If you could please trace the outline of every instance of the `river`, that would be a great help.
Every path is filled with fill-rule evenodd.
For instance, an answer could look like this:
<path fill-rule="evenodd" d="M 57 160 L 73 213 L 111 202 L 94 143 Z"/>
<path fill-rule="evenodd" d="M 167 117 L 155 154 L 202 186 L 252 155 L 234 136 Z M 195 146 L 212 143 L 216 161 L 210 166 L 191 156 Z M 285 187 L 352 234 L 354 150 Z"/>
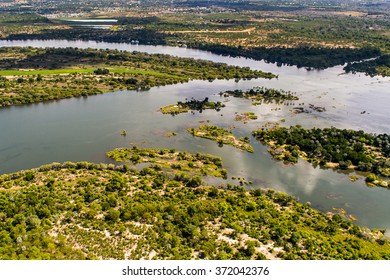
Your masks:
<path fill-rule="evenodd" d="M 104 154 L 111 149 L 135 144 L 141 147 L 164 147 L 187 151 L 208 153 L 221 156 L 230 178 L 227 182 L 238 184 L 231 177 L 242 177 L 254 183 L 247 188 L 268 187 L 296 196 L 302 202 L 310 202 L 313 207 L 325 212 L 341 207 L 357 218 L 357 223 L 363 226 L 390 230 L 390 189 L 366 187 L 363 178 L 351 183 L 347 175 L 314 167 L 301 160 L 296 166 L 285 165 L 272 159 L 266 148 L 251 137 L 251 143 L 256 151 L 253 155 L 226 145 L 221 148 L 214 142 L 205 139 L 195 138 L 184 131 L 188 127 L 194 127 L 207 120 L 214 124 L 225 127 L 235 126 L 233 133 L 238 137 L 250 135 L 251 131 L 270 121 L 284 121 L 285 126 L 300 124 L 305 127 L 331 127 L 359 129 L 374 133 L 390 133 L 389 111 L 390 107 L 390 78 L 372 78 L 364 75 L 343 74 L 342 65 L 320 71 L 309 71 L 288 66 L 279 67 L 275 65 L 249 59 L 226 57 L 199 50 L 164 46 L 150 46 L 97 42 L 53 40 L 49 41 L 30 40 L 26 41 L 0 41 L 0 46 L 69 47 L 139 51 L 205 59 L 272 72 L 280 76 L 276 80 L 255 79 L 236 82 L 232 80 L 192 81 L 188 83 L 154 88 L 147 91 L 121 91 L 85 98 L 75 98 L 52 102 L 5 108 L 0 109 L 0 174 L 36 167 L 50 162 L 79 161 L 110 162 Z M 291 112 L 292 107 L 273 104 L 254 106 L 248 101 L 231 97 L 227 100 L 217 94 L 223 90 L 248 89 L 254 86 L 262 86 L 294 91 L 300 99 L 295 105 L 304 102 L 306 107 L 310 104 L 327 108 L 325 112 L 295 114 Z M 161 107 L 191 97 L 198 99 L 208 97 L 212 100 L 226 102 L 226 107 L 219 112 L 209 111 L 193 114 L 163 115 L 157 111 Z M 246 124 L 234 121 L 235 112 L 254 111 L 259 118 Z M 169 138 L 163 136 L 168 132 L 176 132 L 177 136 Z M 126 137 L 119 135 L 124 128 L 128 132 Z"/>

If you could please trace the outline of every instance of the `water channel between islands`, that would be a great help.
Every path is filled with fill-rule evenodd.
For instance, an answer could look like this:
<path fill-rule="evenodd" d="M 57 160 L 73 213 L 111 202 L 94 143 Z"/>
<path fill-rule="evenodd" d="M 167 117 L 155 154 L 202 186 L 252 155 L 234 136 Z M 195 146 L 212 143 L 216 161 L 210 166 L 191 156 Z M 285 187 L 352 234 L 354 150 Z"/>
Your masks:
<path fill-rule="evenodd" d="M 188 83 L 154 88 L 147 91 L 121 91 L 85 98 L 74 98 L 52 102 L 5 108 L 0 108 L 0 174 L 37 167 L 46 163 L 72 161 L 111 162 L 104 153 L 116 147 L 129 147 L 132 143 L 142 147 L 160 147 L 214 154 L 222 157 L 224 166 L 228 170 L 229 180 L 208 181 L 216 184 L 239 183 L 230 177 L 242 177 L 254 183 L 247 188 L 268 187 L 296 196 L 302 202 L 310 202 L 313 207 L 322 211 L 332 211 L 336 208 L 342 208 L 355 217 L 358 224 L 372 228 L 384 228 L 390 235 L 390 190 L 376 187 L 372 188 L 366 186 L 362 177 L 356 182 L 351 182 L 348 176 L 333 171 L 316 168 L 303 161 L 293 166 L 273 160 L 264 147 L 251 136 L 251 143 L 255 150 L 253 154 L 225 145 L 221 148 L 213 141 L 195 137 L 186 132 L 186 128 L 198 126 L 200 121 L 209 120 L 211 124 L 227 128 L 234 124 L 233 133 L 238 137 L 251 135 L 251 131 L 270 121 L 286 121 L 282 125 L 288 126 L 298 124 L 304 127 L 325 127 L 350 128 L 375 133 L 390 133 L 390 78 L 372 77 L 356 74 L 343 74 L 342 65 L 319 71 L 309 71 L 288 66 L 279 66 L 249 59 L 226 57 L 199 50 L 164 46 L 149 46 L 88 41 L 48 40 L 0 41 L 0 46 L 65 47 L 112 49 L 157 53 L 211 60 L 279 74 L 278 80 L 257 79 L 238 81 L 231 80 L 201 81 L 192 81 Z M 318 112 L 295 114 L 291 112 L 292 106 L 269 104 L 254 106 L 247 100 L 229 97 L 225 107 L 219 112 L 211 110 L 193 114 L 164 115 L 157 111 L 161 107 L 194 97 L 199 100 L 209 97 L 210 101 L 227 101 L 217 93 L 222 91 L 238 89 L 249 89 L 255 86 L 262 86 L 296 92 L 300 102 L 326 108 L 325 112 Z M 245 123 L 234 121 L 235 112 L 242 113 L 253 111 L 259 118 Z M 167 132 L 177 132 L 175 137 L 163 137 Z M 126 136 L 119 135 L 122 130 L 128 131 Z"/>

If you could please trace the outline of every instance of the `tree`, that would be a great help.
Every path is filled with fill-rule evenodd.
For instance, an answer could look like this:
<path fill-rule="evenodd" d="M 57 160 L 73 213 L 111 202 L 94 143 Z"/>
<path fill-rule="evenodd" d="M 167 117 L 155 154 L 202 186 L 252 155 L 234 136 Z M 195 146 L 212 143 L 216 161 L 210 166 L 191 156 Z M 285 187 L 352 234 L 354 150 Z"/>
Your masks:
<path fill-rule="evenodd" d="M 120 215 L 120 212 L 114 209 L 110 209 L 109 211 L 108 209 L 108 213 L 105 216 L 105 220 L 113 222 L 115 222 L 119 219 Z"/>
<path fill-rule="evenodd" d="M 202 180 L 199 176 L 195 176 L 188 180 L 188 182 L 186 184 L 187 187 L 191 187 L 193 188 L 198 187 L 202 184 Z"/>

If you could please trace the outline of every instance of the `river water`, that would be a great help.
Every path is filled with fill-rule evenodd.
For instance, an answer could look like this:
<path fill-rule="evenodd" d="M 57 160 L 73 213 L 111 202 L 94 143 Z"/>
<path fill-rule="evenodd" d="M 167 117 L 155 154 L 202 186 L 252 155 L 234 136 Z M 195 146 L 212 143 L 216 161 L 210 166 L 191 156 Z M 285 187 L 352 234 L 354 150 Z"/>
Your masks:
<path fill-rule="evenodd" d="M 373 78 L 363 75 L 343 74 L 342 65 L 320 71 L 310 71 L 287 66 L 280 67 L 251 59 L 226 57 L 199 50 L 164 46 L 150 46 L 97 42 L 53 40 L 49 41 L 30 40 L 26 41 L 0 41 L 0 46 L 69 47 L 139 51 L 205 59 L 272 72 L 280 76 L 276 80 L 255 79 L 236 82 L 232 80 L 192 81 L 188 83 L 154 88 L 147 91 L 121 91 L 85 98 L 75 98 L 52 102 L 5 108 L 0 109 L 0 174 L 36 167 L 50 162 L 79 161 L 109 162 L 104 153 L 116 147 L 125 147 L 135 144 L 141 147 L 163 147 L 214 154 L 222 157 L 229 176 L 242 177 L 254 183 L 247 188 L 268 187 L 296 196 L 302 202 L 310 202 L 313 207 L 322 211 L 331 211 L 335 208 L 342 208 L 357 218 L 358 224 L 372 228 L 390 229 L 390 190 L 366 186 L 362 177 L 356 182 L 350 182 L 348 176 L 333 171 L 314 168 L 304 160 L 293 166 L 274 161 L 267 152 L 267 148 L 250 137 L 255 153 L 251 154 L 226 145 L 221 148 L 214 142 L 205 139 L 195 138 L 185 132 L 186 128 L 196 126 L 203 120 L 227 128 L 234 126 L 233 133 L 238 137 L 250 135 L 251 131 L 270 121 L 282 121 L 285 126 L 300 124 L 305 127 L 331 127 L 359 129 L 374 133 L 390 133 L 390 78 Z M 325 112 L 294 114 L 291 110 L 293 106 L 270 104 L 254 106 L 247 100 L 220 97 L 218 93 L 225 90 L 248 89 L 254 86 L 262 86 L 294 91 L 300 99 L 295 105 L 303 102 L 306 109 L 310 104 L 327 108 Z M 192 114 L 181 114 L 174 117 L 159 113 L 158 108 L 194 97 L 199 100 L 208 97 L 213 101 L 226 102 L 226 107 L 219 112 L 211 111 Z M 234 121 L 235 114 L 248 111 L 254 112 L 259 118 L 246 124 Z M 168 132 L 176 132 L 177 136 L 169 138 L 163 136 Z M 126 137 L 119 135 L 124 128 L 128 132 Z M 238 184 L 237 180 L 230 179 L 226 182 Z M 214 181 L 218 184 L 227 181 Z"/>

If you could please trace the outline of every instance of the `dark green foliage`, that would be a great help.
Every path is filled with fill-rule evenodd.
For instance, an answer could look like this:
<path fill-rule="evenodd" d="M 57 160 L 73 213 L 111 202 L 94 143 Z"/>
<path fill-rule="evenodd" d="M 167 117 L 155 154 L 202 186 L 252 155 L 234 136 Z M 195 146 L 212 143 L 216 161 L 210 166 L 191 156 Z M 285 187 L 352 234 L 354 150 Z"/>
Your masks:
<path fill-rule="evenodd" d="M 191 187 L 193 188 L 198 187 L 202 184 L 202 180 L 199 176 L 195 176 L 195 177 L 190 178 L 186 184 L 186 186 Z"/>
<path fill-rule="evenodd" d="M 106 165 L 89 164 L 85 162 L 74 164 L 68 163 L 47 165 L 30 172 L 35 176 L 28 182 L 24 172 L 0 176 L 0 259 L 82 259 L 86 258 L 121 259 L 128 258 L 135 259 L 148 258 L 153 251 L 157 259 L 264 259 L 268 256 L 257 253 L 261 245 L 277 246 L 283 248 L 277 257 L 288 259 L 385 259 L 390 257 L 389 243 L 382 237 L 376 237 L 337 214 L 330 217 L 297 202 L 287 195 L 270 190 L 255 190 L 249 193 L 239 188 L 235 190 L 219 189 L 215 187 L 198 187 L 202 179 L 184 174 L 180 181 L 168 177 L 160 171 L 145 169 L 141 172 L 110 167 Z M 5 189 L 7 181 L 17 189 Z M 234 240 L 230 244 L 217 236 Z M 143 187 L 152 185 L 148 190 Z"/>
<path fill-rule="evenodd" d="M 381 54 L 380 50 L 378 48 L 366 47 L 360 49 L 342 48 L 326 48 L 307 46 L 303 46 L 294 48 L 276 47 L 273 48 L 263 47 L 241 48 L 232 46 L 212 44 L 210 43 L 194 43 L 190 46 L 223 55 L 236 56 L 242 56 L 259 60 L 264 60 L 271 63 L 277 63 L 281 65 L 294 65 L 300 68 L 304 67 L 308 68 L 323 69 L 346 63 L 375 57 Z"/>
<path fill-rule="evenodd" d="M 316 128 L 310 129 L 305 129 L 299 126 L 293 126 L 289 128 L 281 127 L 276 127 L 269 129 L 261 129 L 253 131 L 253 135 L 259 140 L 267 143 L 274 142 L 274 147 L 279 146 L 291 152 L 286 159 L 290 162 L 296 161 L 298 157 L 298 153 L 293 151 L 305 152 L 309 160 L 314 162 L 319 162 L 323 165 L 329 162 L 338 163 L 339 169 L 347 169 L 352 166 L 357 170 L 368 172 L 384 176 L 389 177 L 389 160 L 390 136 L 386 134 L 380 134 L 378 135 L 365 133 L 361 130 L 357 131 L 344 129 L 330 128 L 320 129 Z"/>
<path fill-rule="evenodd" d="M 109 69 L 103 68 L 99 68 L 93 72 L 95 73 L 93 74 L 100 75 L 105 75 L 109 74 Z M 126 82 L 127 84 L 127 79 Z"/>
<path fill-rule="evenodd" d="M 177 110 L 172 110 L 170 105 L 161 109 L 162 113 L 169 113 L 173 115 L 175 115 L 182 112 L 186 112 L 190 110 L 197 111 L 201 113 L 202 113 L 203 110 L 208 109 L 213 109 L 217 111 L 220 111 L 225 105 L 218 101 L 216 102 L 210 102 L 207 96 L 204 100 L 200 101 L 196 100 L 192 97 L 189 101 L 181 102 L 182 101 L 177 102 Z M 166 108 L 169 110 L 164 110 Z"/>
<path fill-rule="evenodd" d="M 27 171 L 25 175 L 25 180 L 28 181 L 32 181 L 34 178 L 34 173 L 30 171 Z"/>
<path fill-rule="evenodd" d="M 255 87 L 247 91 L 238 90 L 222 92 L 221 91 L 220 95 L 230 95 L 239 98 L 245 98 L 257 100 L 262 100 L 266 102 L 281 102 L 287 100 L 298 100 L 298 97 L 295 96 L 295 93 L 289 92 L 291 91 L 278 90 L 271 88 L 259 87 Z"/>
<path fill-rule="evenodd" d="M 386 67 L 387 69 L 390 68 L 390 55 L 386 54 L 382 55 L 375 59 L 362 62 L 360 62 L 348 63 L 344 68 L 344 69 L 347 73 L 352 72 L 352 73 L 363 72 L 371 76 L 380 75 L 387 76 L 390 74 L 389 73 L 381 71 L 380 67 Z"/>

